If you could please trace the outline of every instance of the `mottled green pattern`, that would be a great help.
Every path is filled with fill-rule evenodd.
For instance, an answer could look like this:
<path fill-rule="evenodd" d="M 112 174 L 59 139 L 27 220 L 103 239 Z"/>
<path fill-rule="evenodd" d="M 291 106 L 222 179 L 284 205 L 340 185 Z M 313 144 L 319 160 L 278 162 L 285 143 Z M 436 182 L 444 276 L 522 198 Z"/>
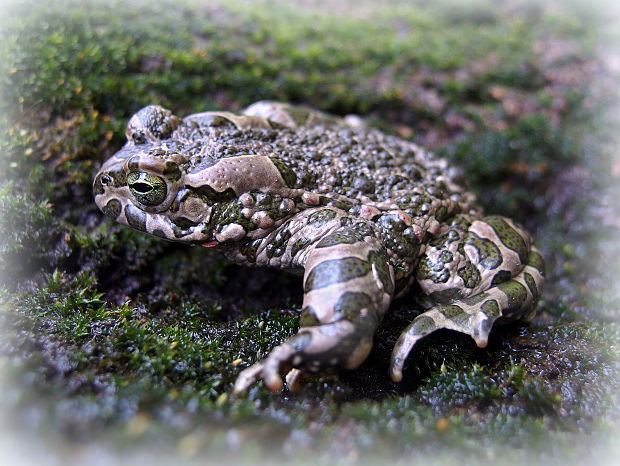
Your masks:
<path fill-rule="evenodd" d="M 257 228 L 256 224 L 242 214 L 242 206 L 236 201 L 231 202 L 225 202 L 217 203 L 213 205 L 210 218 L 206 225 L 206 229 L 217 229 L 217 231 L 222 231 L 226 225 L 234 223 L 242 226 L 247 231 L 252 231 Z"/>
<path fill-rule="evenodd" d="M 511 279 L 513 274 L 509 271 L 505 270 L 499 270 L 493 277 L 491 284 L 493 286 L 495 286 L 506 281 Z"/>
<path fill-rule="evenodd" d="M 531 274 L 527 273 L 524 273 L 524 279 L 531 293 L 534 300 L 537 300 L 539 293 L 538 288 L 534 279 Z"/>
<path fill-rule="evenodd" d="M 421 259 L 416 270 L 416 275 L 418 279 L 423 280 L 429 279 L 436 283 L 446 283 L 450 277 L 450 272 L 446 265 L 453 260 L 453 255 L 448 250 L 443 250 L 436 259 L 431 258 L 425 254 Z"/>
<path fill-rule="evenodd" d="M 479 284 L 480 280 L 480 274 L 474 265 L 469 261 L 468 261 L 465 266 L 458 270 L 457 273 L 463 280 L 465 288 L 475 288 Z"/>
<path fill-rule="evenodd" d="M 451 228 L 446 232 L 441 235 L 431 239 L 428 243 L 428 245 L 436 248 L 441 249 L 446 248 L 449 244 L 459 240 L 461 236 L 459 231 Z"/>
<path fill-rule="evenodd" d="M 302 237 L 295 241 L 291 248 L 291 255 L 294 257 L 310 243 L 310 239 Z"/>
<path fill-rule="evenodd" d="M 107 177 L 107 175 L 102 174 L 98 174 L 96 178 L 95 179 L 93 186 L 93 193 L 96 197 L 96 195 L 101 195 L 105 194 L 105 190 L 102 181 L 101 183 L 102 178 Z"/>
<path fill-rule="evenodd" d="M 508 298 L 509 303 L 507 307 L 504 312 L 507 313 L 512 313 L 517 311 L 521 309 L 524 303 L 527 298 L 527 291 L 525 287 L 520 283 L 514 280 L 511 280 L 498 285 L 498 289 L 505 293 Z"/>
<path fill-rule="evenodd" d="M 138 209 L 132 205 L 129 204 L 125 206 L 125 215 L 130 226 L 138 230 L 146 231 L 146 213 L 143 211 Z"/>
<path fill-rule="evenodd" d="M 503 261 L 500 250 L 492 241 L 485 238 L 482 238 L 470 231 L 467 234 L 465 241 L 465 245 L 472 246 L 477 250 L 480 259 L 479 262 L 479 266 L 485 269 L 490 270 L 497 268 Z"/>
<path fill-rule="evenodd" d="M 311 269 L 306 279 L 304 286 L 304 291 L 307 292 L 318 289 L 337 283 L 343 283 L 352 279 L 362 277 L 368 274 L 371 270 L 371 266 L 369 262 L 355 257 L 347 257 L 339 259 L 326 260 L 318 264 Z"/>
<path fill-rule="evenodd" d="M 500 308 L 498 304 L 495 300 L 490 300 L 485 302 L 481 305 L 480 310 L 487 316 L 492 318 L 499 317 L 500 313 Z"/>
<path fill-rule="evenodd" d="M 196 222 L 184 217 L 177 217 L 173 219 L 172 223 L 181 229 L 189 229 L 189 228 L 197 225 L 197 222 Z"/>
<path fill-rule="evenodd" d="M 464 299 L 462 301 L 464 304 L 472 306 L 478 304 L 488 298 L 488 293 L 484 292 Z"/>
<path fill-rule="evenodd" d="M 335 232 L 324 237 L 316 246 L 317 249 L 330 247 L 347 244 L 353 244 L 362 240 L 360 237 L 352 232 Z"/>
<path fill-rule="evenodd" d="M 323 226 L 327 223 L 332 220 L 336 217 L 336 212 L 330 209 L 321 209 L 311 214 L 308 218 L 308 224 L 316 228 L 319 228 Z"/>
<path fill-rule="evenodd" d="M 412 194 L 400 197 L 397 201 L 400 208 L 405 212 L 413 216 L 418 217 L 422 216 L 429 213 L 431 209 L 431 203 L 432 199 L 428 196 L 423 194 Z"/>
<path fill-rule="evenodd" d="M 160 229 L 154 229 L 151 233 L 155 236 L 163 239 L 167 239 L 167 236 L 165 232 Z"/>
<path fill-rule="evenodd" d="M 165 166 L 163 172 L 164 177 L 170 181 L 174 182 L 178 181 L 181 177 L 182 173 L 181 169 L 178 164 L 171 161 L 166 161 Z"/>
<path fill-rule="evenodd" d="M 294 172 L 290 168 L 290 167 L 279 159 L 278 158 L 270 157 L 271 162 L 272 162 L 279 172 L 286 185 L 291 188 L 296 187 L 297 183 L 297 177 Z"/>
<path fill-rule="evenodd" d="M 267 257 L 271 258 L 276 257 L 280 257 L 285 252 L 287 245 L 288 240 L 290 239 L 291 235 L 290 231 L 286 230 L 282 230 L 277 233 L 272 241 L 267 245 L 266 250 Z"/>
<path fill-rule="evenodd" d="M 316 310 L 311 306 L 305 306 L 302 310 L 300 317 L 300 326 L 313 326 L 321 324 L 316 315 Z"/>
<path fill-rule="evenodd" d="M 300 352 L 304 350 L 312 341 L 312 337 L 309 333 L 301 331 L 290 339 L 288 340 L 288 344 L 290 344 L 296 351 Z"/>
<path fill-rule="evenodd" d="M 493 228 L 502 243 L 507 247 L 517 253 L 522 263 L 526 263 L 528 256 L 529 249 L 523 237 L 503 219 L 497 216 L 489 216 L 482 219 Z"/>
<path fill-rule="evenodd" d="M 387 294 L 392 295 L 394 291 L 394 282 L 389 268 L 387 256 L 383 251 L 370 251 L 368 255 L 368 259 L 374 267 L 380 281 L 383 289 Z"/>
<path fill-rule="evenodd" d="M 361 320 L 366 322 L 365 326 L 370 330 L 374 329 L 378 323 L 379 319 L 376 307 L 368 294 L 361 292 L 344 292 L 334 307 L 334 311 L 347 320 L 352 321 L 359 321 L 363 311 L 365 317 Z"/>
<path fill-rule="evenodd" d="M 105 206 L 103 210 L 104 214 L 111 218 L 116 219 L 121 212 L 122 208 L 121 202 L 116 199 L 111 199 Z"/>
<path fill-rule="evenodd" d="M 450 228 L 456 231 L 462 231 L 464 232 L 468 230 L 471 225 L 471 219 L 464 215 L 456 215 L 450 224 Z"/>
<path fill-rule="evenodd" d="M 228 188 L 221 192 L 217 191 L 210 186 L 204 185 L 196 188 L 192 188 L 192 192 L 203 197 L 208 200 L 209 204 L 220 202 L 224 202 L 231 201 L 237 199 L 237 195 L 232 188 Z"/>
<path fill-rule="evenodd" d="M 545 273 L 545 265 L 544 260 L 538 252 L 530 250 L 527 261 L 527 265 L 533 267 L 539 271 L 543 276 Z"/>
<path fill-rule="evenodd" d="M 241 244 L 239 248 L 240 251 L 243 255 L 248 261 L 248 262 L 252 263 L 256 261 L 256 254 L 258 249 L 262 242 L 260 238 L 259 240 L 247 241 Z"/>
<path fill-rule="evenodd" d="M 365 221 L 360 221 L 357 219 L 353 219 L 350 217 L 341 217 L 341 226 L 348 226 L 350 231 L 361 238 L 367 237 L 371 237 L 375 236 L 375 231 L 372 227 L 370 223 Z"/>
<path fill-rule="evenodd" d="M 442 314 L 448 319 L 455 323 L 459 327 L 465 328 L 469 321 L 470 317 L 463 309 L 456 305 L 451 305 L 449 306 L 443 306 L 438 308 L 438 311 Z"/>
<path fill-rule="evenodd" d="M 391 214 L 383 214 L 373 219 L 376 225 L 379 229 L 379 237 L 386 248 L 397 253 L 397 257 L 393 259 L 392 263 L 395 269 L 402 268 L 408 271 L 409 265 L 414 262 L 418 255 L 420 247 L 420 239 L 415 235 L 414 231 L 407 222 L 404 221 L 399 215 Z"/>
<path fill-rule="evenodd" d="M 450 287 L 434 291 L 430 294 L 430 298 L 437 303 L 447 303 L 463 297 L 463 288 Z"/>
<path fill-rule="evenodd" d="M 427 334 L 435 330 L 436 326 L 434 320 L 427 316 L 418 316 L 414 321 L 408 330 L 408 333 L 412 335 L 418 335 L 422 336 Z"/>
<path fill-rule="evenodd" d="M 439 221 L 441 222 L 445 220 L 448 216 L 448 212 L 447 208 L 443 205 L 441 205 L 437 210 L 435 213 L 435 218 Z"/>

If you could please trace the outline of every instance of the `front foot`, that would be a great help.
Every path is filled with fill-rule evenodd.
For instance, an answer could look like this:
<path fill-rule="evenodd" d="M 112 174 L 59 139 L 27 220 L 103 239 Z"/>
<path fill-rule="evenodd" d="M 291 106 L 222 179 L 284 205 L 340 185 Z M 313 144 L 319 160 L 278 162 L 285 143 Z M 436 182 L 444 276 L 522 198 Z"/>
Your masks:
<path fill-rule="evenodd" d="M 243 395 L 252 385 L 262 379 L 265 386 L 271 391 L 275 393 L 282 390 L 282 380 L 278 373 L 272 375 L 263 373 L 264 363 L 257 363 L 242 371 L 237 378 L 233 390 L 233 395 Z M 301 387 L 301 380 L 307 372 L 294 368 L 287 372 L 285 379 L 287 387 L 290 392 L 294 393 L 298 392 Z"/>
<path fill-rule="evenodd" d="M 350 222 L 344 218 L 337 220 L 340 214 L 337 209 L 325 208 L 315 210 L 306 217 L 308 235 L 316 238 L 324 233 L 325 224 L 317 231 L 318 222 L 334 222 L 329 228 L 336 228 L 312 245 L 304 261 L 304 298 L 300 320 L 302 326 L 297 334 L 274 349 L 265 360 L 243 371 L 238 377 L 232 392 L 239 395 L 260 379 L 270 391 L 280 391 L 283 386 L 282 376 L 288 372 L 287 381 L 290 390 L 297 389 L 303 372 L 315 373 L 327 368 L 337 367 L 351 369 L 358 367 L 364 360 L 370 351 L 375 330 L 388 307 L 394 290 L 393 270 L 387 256 L 387 252 L 378 239 L 373 236 L 373 227 L 362 223 L 355 219 L 354 227 L 348 226 Z"/>
<path fill-rule="evenodd" d="M 354 325 L 346 320 L 332 323 L 302 328 L 299 333 L 282 344 L 273 349 L 267 358 L 242 371 L 237 378 L 233 388 L 233 394 L 237 395 L 242 394 L 255 383 L 261 380 L 270 391 L 277 392 L 282 390 L 283 384 L 282 376 L 286 374 L 287 387 L 293 392 L 298 390 L 300 386 L 300 380 L 306 372 L 317 372 L 328 367 L 334 367 L 355 368 L 365 359 L 372 346 L 372 337 L 356 334 Z"/>
<path fill-rule="evenodd" d="M 233 395 L 243 395 L 252 385 L 262 379 L 264 384 L 270 391 L 275 392 L 281 391 L 283 387 L 281 378 L 278 373 L 274 374 L 266 374 L 263 372 L 264 368 L 264 363 L 257 363 L 242 371 L 237 378 L 233 390 Z M 285 378 L 288 390 L 293 393 L 298 392 L 301 387 L 300 381 L 306 373 L 299 369 L 294 368 L 287 373 Z"/>

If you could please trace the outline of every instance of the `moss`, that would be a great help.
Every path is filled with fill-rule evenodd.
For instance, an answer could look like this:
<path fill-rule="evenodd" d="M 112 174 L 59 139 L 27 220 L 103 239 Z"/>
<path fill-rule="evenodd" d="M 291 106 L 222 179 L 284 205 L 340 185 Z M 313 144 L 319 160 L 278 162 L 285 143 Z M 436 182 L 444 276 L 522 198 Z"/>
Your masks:
<path fill-rule="evenodd" d="M 135 446 L 189 457 L 252 461 L 277 452 L 290 462 L 374 461 L 389 455 L 402 462 L 412 458 L 452 464 L 485 460 L 500 464 L 545 457 L 559 461 L 587 457 L 610 437 L 618 381 L 614 348 L 618 338 L 618 292 L 609 288 L 619 269 L 609 260 L 619 256 L 615 207 L 604 190 L 614 179 L 613 128 L 607 122 L 606 82 L 599 53 L 602 38 L 614 37 L 592 6 L 572 3 L 559 10 L 550 4 L 501 5 L 491 1 L 422 3 L 329 1 L 300 2 L 294 6 L 268 2 L 91 2 L 60 0 L 49 3 L 12 2 L 1 17 L 0 72 L 1 104 L 0 171 L 2 307 L 2 363 L 13 378 L 0 402 L 27 432 L 46 432 L 59 442 L 77 437 L 85 448 L 131 451 Z M 358 370 L 310 377 L 298 394 L 271 394 L 257 386 L 243 399 L 231 399 L 230 388 L 238 371 L 265 356 L 272 347 L 295 331 L 301 300 L 301 280 L 270 270 L 260 272 L 228 265 L 221 257 L 164 242 L 107 222 L 92 203 L 91 183 L 98 166 L 122 144 L 127 117 L 146 104 L 162 104 L 180 115 L 212 108 L 238 109 L 260 98 L 308 104 L 338 114 L 359 113 L 385 130 L 434 148 L 462 167 L 488 213 L 511 215 L 533 232 L 547 262 L 548 278 L 538 316 L 532 325 L 494 328 L 487 350 L 478 349 L 468 336 L 442 330 L 419 342 L 407 362 L 404 381 L 396 386 L 386 376 L 390 352 L 401 330 L 423 309 L 413 294 L 395 303 L 379 331 L 370 357 Z"/>
<path fill-rule="evenodd" d="M 0 276 L 8 278 L 24 276 L 32 273 L 55 256 L 57 252 L 49 249 L 49 245 L 57 241 L 58 233 L 56 229 L 58 222 L 51 214 L 52 206 L 47 200 L 34 201 L 30 196 L 20 192 L 15 183 L 7 182 L 0 190 L 0 210 L 3 214 L 0 220 L 0 233 L 3 239 L 0 243 Z"/>
<path fill-rule="evenodd" d="M 130 307 L 129 302 L 117 307 L 106 304 L 101 293 L 97 292 L 94 275 L 83 272 L 72 276 L 56 271 L 46 277 L 42 286 L 17 301 L 12 301 L 13 311 L 5 310 L 5 318 L 25 319 L 33 333 L 29 337 L 73 343 L 72 359 L 80 372 L 114 373 L 118 377 L 130 379 L 134 377 L 167 380 L 179 385 L 202 379 L 219 387 L 221 376 L 228 371 L 237 372 L 230 363 L 241 358 L 235 366 L 258 358 L 293 331 L 294 319 L 272 317 L 267 314 L 208 329 L 206 323 L 215 320 L 222 309 L 216 304 L 205 306 L 200 303 L 185 302 L 178 309 L 166 309 L 154 316 L 141 307 Z M 249 352 L 242 344 L 246 340 L 252 341 L 253 345 Z M 214 374 L 217 382 L 209 382 L 208 374 Z M 230 389 L 230 378 L 229 374 L 227 386 L 221 389 Z"/>

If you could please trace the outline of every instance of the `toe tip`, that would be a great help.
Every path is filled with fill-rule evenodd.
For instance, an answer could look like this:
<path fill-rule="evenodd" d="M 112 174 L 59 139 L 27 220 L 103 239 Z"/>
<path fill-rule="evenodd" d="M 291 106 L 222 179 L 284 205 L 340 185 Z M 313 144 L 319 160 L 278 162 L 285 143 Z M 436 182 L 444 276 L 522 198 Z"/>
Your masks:
<path fill-rule="evenodd" d="M 264 385 L 272 392 L 279 392 L 281 391 L 283 387 L 283 383 L 281 377 L 280 377 L 276 375 L 265 379 L 264 380 Z"/>
<path fill-rule="evenodd" d="M 390 376 L 391 380 L 395 383 L 397 383 L 401 382 L 402 378 L 402 371 L 398 369 L 392 368 L 390 372 Z"/>

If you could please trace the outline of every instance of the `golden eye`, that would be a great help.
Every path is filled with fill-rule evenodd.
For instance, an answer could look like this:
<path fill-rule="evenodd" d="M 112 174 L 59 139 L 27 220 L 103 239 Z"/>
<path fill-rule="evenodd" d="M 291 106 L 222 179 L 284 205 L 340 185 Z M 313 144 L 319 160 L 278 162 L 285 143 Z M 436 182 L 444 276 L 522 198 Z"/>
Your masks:
<path fill-rule="evenodd" d="M 167 186 L 165 181 L 160 177 L 144 172 L 132 172 L 127 177 L 127 184 L 133 196 L 141 203 L 147 206 L 156 206 L 160 204 L 166 199 L 167 191 Z"/>

